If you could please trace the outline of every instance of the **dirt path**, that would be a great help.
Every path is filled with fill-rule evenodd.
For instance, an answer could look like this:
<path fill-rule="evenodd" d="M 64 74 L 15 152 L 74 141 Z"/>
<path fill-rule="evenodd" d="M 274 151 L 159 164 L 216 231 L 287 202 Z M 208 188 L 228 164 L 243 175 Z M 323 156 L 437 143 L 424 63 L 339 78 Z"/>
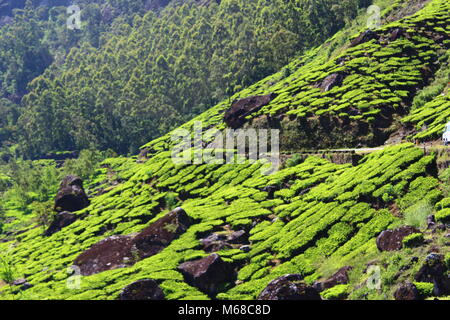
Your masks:
<path fill-rule="evenodd" d="M 359 148 L 339 149 L 335 149 L 329 151 L 331 152 L 354 152 L 358 154 L 365 154 L 374 152 L 379 151 L 384 149 L 389 146 L 379 146 L 381 147 L 369 148 Z"/>

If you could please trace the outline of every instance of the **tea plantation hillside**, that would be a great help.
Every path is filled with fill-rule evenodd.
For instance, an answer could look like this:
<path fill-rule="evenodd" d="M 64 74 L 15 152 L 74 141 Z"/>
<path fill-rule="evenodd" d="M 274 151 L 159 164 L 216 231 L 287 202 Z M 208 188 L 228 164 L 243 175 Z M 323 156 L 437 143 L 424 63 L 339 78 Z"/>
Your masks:
<path fill-rule="evenodd" d="M 284 169 L 273 175 L 262 175 L 258 164 L 227 165 L 219 166 L 204 165 L 192 166 L 173 164 L 169 153 L 163 152 L 142 164 L 137 164 L 134 159 L 120 158 L 105 161 L 103 169 L 98 172 L 97 181 L 104 181 L 112 172 L 120 183 L 108 191 L 107 185 L 93 183 L 90 187 L 94 194 L 98 192 L 103 193 L 93 198 L 91 206 L 77 213 L 79 220 L 49 237 L 44 237 L 42 228 L 35 228 L 15 237 L 15 241 L 1 244 L 3 251 L 8 251 L 18 273 L 25 276 L 33 287 L 25 291 L 3 290 L 3 298 L 52 299 L 116 299 L 123 288 L 136 280 L 149 278 L 157 280 L 168 299 L 207 298 L 205 294 L 186 283 L 177 268 L 183 262 L 208 256 L 199 240 L 214 232 L 228 233 L 232 230 L 244 230 L 249 233 L 250 250 L 245 252 L 235 247 L 216 252 L 226 261 L 232 262 L 237 270 L 238 285 L 228 284 L 216 296 L 222 299 L 255 299 L 269 281 L 285 274 L 300 272 L 310 283 L 346 265 L 354 266 L 351 285 L 346 288 L 353 298 L 361 298 L 364 293 L 373 298 L 392 298 L 392 284 L 411 277 L 412 271 L 403 273 L 394 280 L 394 275 L 416 255 L 421 255 L 414 268 L 419 267 L 425 257 L 427 245 L 397 253 L 379 253 L 374 238 L 383 230 L 401 225 L 404 221 L 393 213 L 399 210 L 404 212 L 418 203 L 435 204 L 444 197 L 439 189 L 440 181 L 433 176 L 434 155 L 424 155 L 422 150 L 405 143 L 364 157 L 357 166 L 337 165 L 320 158 L 311 157 L 299 165 Z M 67 282 L 71 275 L 67 271 L 77 256 L 97 242 L 110 236 L 137 232 L 169 212 L 175 206 L 181 206 L 196 223 L 159 253 L 128 267 L 103 272 L 83 278 L 80 289 L 68 289 Z M 364 263 L 373 258 L 392 262 L 382 275 L 382 290 L 371 292 L 365 287 L 355 289 L 365 280 Z M 275 185 L 277 190 L 272 195 L 263 189 Z M 443 238 L 442 233 L 424 235 L 428 238 Z"/>
<path fill-rule="evenodd" d="M 433 111 L 444 110 L 446 98 L 442 98 L 442 82 L 448 83 L 448 49 L 450 45 L 449 15 L 450 5 L 447 1 L 430 1 L 423 9 L 412 15 L 373 30 L 368 30 L 353 36 L 353 40 L 348 40 L 348 30 L 343 30 L 326 43 L 285 67 L 282 71 L 255 84 L 216 106 L 182 127 L 190 130 L 196 121 L 201 121 L 206 129 L 216 126 L 219 130 L 227 127 L 223 122 L 223 113 L 230 105 L 230 101 L 256 95 L 273 94 L 277 97 L 258 111 L 247 117 L 248 127 L 276 127 L 282 130 L 282 150 L 296 150 L 304 148 L 330 148 L 353 147 L 359 144 L 370 146 L 382 145 L 391 135 L 402 129 L 405 123 L 416 123 L 420 132 L 422 122 L 430 122 L 437 116 L 436 123 L 430 124 L 429 132 L 433 126 L 440 124 L 433 132 L 441 130 L 447 119 L 443 113 Z M 145 145 L 150 152 L 167 149 L 170 143 L 170 134 Z M 413 109 L 414 98 L 424 90 L 434 100 Z M 438 138 L 435 134 L 427 136 L 429 141 Z M 396 11 L 391 7 L 384 14 L 389 17 L 389 11 Z M 427 133 L 420 133 L 416 138 L 421 137 Z M 435 76 L 439 81 L 433 83 Z"/>
<path fill-rule="evenodd" d="M 223 116 L 233 101 L 254 96 L 270 96 L 270 102 L 241 120 L 244 128 L 281 128 L 281 151 L 294 154 L 278 171 L 270 175 L 264 174 L 267 166 L 261 163 L 217 164 L 175 164 L 172 157 L 171 133 L 142 146 L 140 156 L 107 158 L 84 185 L 89 194 L 90 206 L 75 212 L 68 224 L 51 232 L 38 223 L 0 236 L 0 275 L 4 282 L 0 286 L 0 299 L 122 299 L 126 287 L 139 280 L 150 279 L 155 281 L 165 299 L 257 299 L 272 280 L 295 273 L 304 285 L 314 287 L 323 299 L 401 299 L 406 297 L 418 299 L 449 299 L 450 250 L 448 226 L 450 222 L 450 174 L 447 149 L 416 146 L 412 141 L 423 142 L 437 140 L 447 120 L 448 90 L 448 51 L 450 43 L 450 3 L 446 0 L 396 1 L 383 12 L 383 26 L 367 31 L 357 23 L 293 62 L 277 73 L 243 90 L 229 99 L 220 103 L 181 127 L 190 131 L 201 121 L 203 130 L 229 128 Z M 296 158 L 295 153 L 305 149 L 382 146 L 391 136 L 400 136 L 402 142 L 365 155 L 353 164 L 336 164 L 325 157 L 310 156 L 303 160 Z M 202 281 L 188 276 L 190 265 L 199 261 L 212 261 L 228 272 Z M 78 193 L 81 182 L 71 176 L 66 183 Z M 409 4 L 417 9 L 407 15 L 401 14 Z M 164 237 L 149 240 L 156 232 Z"/>

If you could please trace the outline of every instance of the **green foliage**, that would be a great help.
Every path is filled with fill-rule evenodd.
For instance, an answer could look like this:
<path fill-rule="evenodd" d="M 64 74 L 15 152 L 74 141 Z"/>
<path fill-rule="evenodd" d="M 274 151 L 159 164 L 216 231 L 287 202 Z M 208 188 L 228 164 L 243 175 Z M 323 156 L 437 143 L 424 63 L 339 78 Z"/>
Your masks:
<path fill-rule="evenodd" d="M 170 192 L 165 195 L 164 199 L 167 209 L 173 209 L 177 206 L 178 202 L 177 195 L 178 197 L 178 194 L 171 192 Z"/>
<path fill-rule="evenodd" d="M 12 160 L 7 164 L 0 167 L 1 174 L 0 181 L 4 181 L 4 190 L 0 189 L 0 232 L 9 231 L 19 228 L 24 228 L 32 223 L 36 223 L 44 228 L 52 222 L 53 216 L 53 202 L 61 180 L 68 174 L 72 174 L 79 175 L 82 179 L 86 180 L 99 173 L 98 170 L 99 163 L 107 156 L 113 154 L 106 152 L 101 152 L 93 150 L 83 150 L 80 154 L 79 158 L 66 160 L 60 167 L 54 160 L 40 160 L 34 161 L 16 160 Z M 97 183 L 103 181 L 107 180 L 106 175 L 99 175 Z"/>
<path fill-rule="evenodd" d="M 1 253 L 0 256 L 0 280 L 4 281 L 6 283 L 11 285 L 14 281 L 16 278 L 16 271 L 12 261 L 12 259 L 9 254 Z"/>
<path fill-rule="evenodd" d="M 103 161 L 106 157 L 110 157 L 114 155 L 112 152 L 102 152 L 95 150 L 90 149 L 86 149 L 81 151 L 78 158 L 74 159 L 69 159 L 65 161 L 62 170 L 62 175 L 67 175 L 71 174 L 76 175 L 85 180 L 91 178 L 97 168 L 99 163 Z"/>
<path fill-rule="evenodd" d="M 450 253 L 447 253 L 445 256 L 444 260 L 447 267 L 448 268 L 450 269 Z"/>
<path fill-rule="evenodd" d="M 421 282 L 414 282 L 414 284 L 416 287 L 421 297 L 425 298 L 433 295 L 434 285 L 433 283 Z"/>
<path fill-rule="evenodd" d="M 366 156 L 355 166 L 333 164 L 324 159 L 309 157 L 296 166 L 283 169 L 270 176 L 262 175 L 259 164 L 249 164 L 216 166 L 207 164 L 192 166 L 172 164 L 168 151 L 158 153 L 145 162 L 137 163 L 135 159 L 118 158 L 106 159 L 90 179 L 106 190 L 100 195 L 92 197 L 90 207 L 84 210 L 90 214 L 50 237 L 43 237 L 40 229 L 34 227 L 18 236 L 18 246 L 12 249 L 13 263 L 28 275 L 27 279 L 35 286 L 28 291 L 37 299 L 44 296 L 61 299 L 99 299 L 117 296 L 122 288 L 136 279 L 147 277 L 158 279 L 170 299 L 181 299 L 189 297 L 204 297 L 197 289 L 186 285 L 176 267 L 185 260 L 206 256 L 199 240 L 219 229 L 245 228 L 250 230 L 250 252 L 244 252 L 236 248 L 218 252 L 227 260 L 241 265 L 238 276 L 242 283 L 232 287 L 222 288 L 219 298 L 256 298 L 269 281 L 287 273 L 297 273 L 316 278 L 317 265 L 329 258 L 338 262 L 337 268 L 347 261 L 349 266 L 355 257 L 362 259 L 368 252 L 377 251 L 374 239 L 379 233 L 398 221 L 387 209 L 374 210 L 372 201 L 383 205 L 381 199 L 386 190 L 376 193 L 385 185 L 391 185 L 392 202 L 403 199 L 409 190 L 397 187 L 404 184 L 411 185 L 413 192 L 428 180 L 417 180 L 417 176 L 428 177 L 426 172 L 428 157 L 410 143 L 386 148 Z M 77 256 L 97 242 L 112 234 L 129 234 L 138 232 L 169 211 L 172 199 L 197 222 L 161 252 L 130 267 L 108 271 L 84 278 L 82 292 L 67 290 L 65 284 L 66 275 L 61 273 Z M 325 294 L 328 299 L 341 299 L 350 292 L 350 288 L 338 287 Z M 272 199 L 267 199 L 267 193 L 259 191 L 275 183 L 281 188 Z M 123 179 L 113 186 L 107 178 L 108 172 L 114 172 Z M 394 282 L 395 270 L 390 270 L 383 281 L 387 284 Z M 101 233 L 102 227 L 108 225 L 108 233 Z M 48 271 L 42 271 L 42 264 L 48 265 Z M 304 194 L 298 196 L 300 189 Z"/>
<path fill-rule="evenodd" d="M 450 208 L 445 208 L 445 209 L 438 211 L 435 216 L 436 220 L 443 223 L 449 223 L 450 221 Z"/>
<path fill-rule="evenodd" d="M 54 202 L 52 201 L 49 201 L 45 202 L 34 202 L 30 205 L 33 209 L 33 214 L 36 218 L 37 219 L 37 223 L 42 226 L 44 230 L 49 227 L 49 226 L 52 222 L 54 217 Z"/>
<path fill-rule="evenodd" d="M 414 226 L 420 228 L 426 226 L 427 217 L 433 213 L 434 209 L 430 203 L 426 201 L 420 201 L 405 210 L 404 215 L 404 223 L 407 225 Z"/>
<path fill-rule="evenodd" d="M 415 109 L 420 108 L 424 106 L 429 102 L 439 95 L 443 93 L 448 84 L 450 77 L 450 53 L 446 52 L 444 56 L 439 59 L 443 61 L 441 67 L 437 73 L 434 80 L 430 85 L 423 89 L 420 93 L 416 95 L 414 99 L 412 108 Z"/>
<path fill-rule="evenodd" d="M 433 208 L 447 209 L 438 181 L 429 167 L 435 164 L 436 154 L 426 155 L 412 144 L 389 146 L 366 155 L 355 165 L 339 165 L 319 157 L 309 157 L 271 175 L 261 175 L 261 164 L 193 165 L 175 165 L 171 159 L 171 143 L 169 134 L 147 144 L 148 159 L 136 161 L 136 157 L 107 159 L 94 171 L 96 155 L 86 153 L 80 165 L 69 160 L 66 169 L 46 169 L 58 175 L 68 168 L 89 177 L 88 186 L 93 189 L 90 206 L 81 212 L 83 217 L 50 237 L 44 237 L 39 228 L 17 227 L 21 232 L 12 235 L 11 261 L 33 286 L 26 292 L 35 299 L 116 299 L 123 287 L 139 279 L 154 278 L 169 299 L 209 299 L 206 295 L 185 282 L 177 267 L 185 261 L 206 256 L 200 240 L 214 232 L 244 229 L 249 230 L 250 250 L 224 249 L 218 252 L 227 261 L 235 263 L 239 282 L 220 288 L 217 299 L 254 299 L 275 278 L 290 273 L 299 273 L 311 282 L 345 265 L 358 266 L 358 283 L 333 288 L 322 294 L 328 299 L 341 299 L 368 279 L 362 273 L 370 260 L 383 258 L 382 291 L 366 292 L 368 298 L 391 298 L 389 291 L 396 282 L 405 280 L 399 270 L 409 270 L 412 254 L 419 254 L 424 248 L 406 248 L 400 252 L 379 253 L 375 239 L 382 231 L 402 223 L 391 211 L 397 207 L 403 212 L 411 211 L 414 223 L 421 223 L 423 211 L 433 212 Z M 136 17 L 132 27 L 122 25 L 114 35 L 105 36 L 104 46 L 98 50 L 83 44 L 69 55 L 63 70 L 52 70 L 32 83 L 26 106 L 30 108 L 20 121 L 30 121 L 29 136 L 37 151 L 40 144 L 56 149 L 55 143 L 78 145 L 99 144 L 115 149 L 123 145 L 132 150 L 144 137 L 142 127 L 152 131 L 150 135 L 165 131 L 167 124 L 156 127 L 158 117 L 172 116 L 171 103 L 184 104 L 186 114 L 201 110 L 215 101 L 200 105 L 203 88 L 210 90 L 206 75 L 211 65 L 218 69 L 215 78 L 231 84 L 221 88 L 230 93 L 246 83 L 242 75 L 259 78 L 266 74 L 258 68 L 268 61 L 286 61 L 288 54 L 276 48 L 288 49 L 293 35 L 269 21 L 286 21 L 285 27 L 298 25 L 287 21 L 277 9 L 264 2 L 221 1 L 221 5 L 169 7 L 159 15 L 149 13 L 142 18 Z M 300 138 L 316 142 L 311 136 L 328 114 L 340 116 L 332 126 L 343 129 L 342 119 L 356 125 L 355 131 L 384 120 L 405 112 L 416 90 L 425 84 L 419 68 L 433 68 L 444 44 L 438 40 L 447 31 L 434 28 L 444 23 L 449 1 L 433 0 L 415 15 L 375 30 L 378 38 L 349 48 L 346 33 L 338 34 L 333 40 L 295 60 L 285 70 L 239 92 L 231 99 L 273 92 L 279 96 L 252 117 L 286 114 L 314 127 L 297 130 Z M 134 234 L 168 213 L 172 205 L 180 205 L 195 222 L 178 238 L 170 242 L 162 251 L 131 266 L 83 277 L 82 290 L 68 290 L 66 268 L 83 252 L 110 235 Z M 25 205 L 32 199 L 50 200 L 57 186 L 49 177 L 45 190 L 28 190 L 39 179 L 32 178 L 29 186 L 22 177 L 44 172 L 37 162 L 19 161 L 16 165 L 27 164 L 11 180 L 7 193 L 21 186 L 29 192 Z M 196 120 L 204 121 L 206 127 L 224 129 L 223 114 L 230 101 L 224 101 L 181 127 L 190 130 Z M 342 84 L 324 92 L 317 85 L 336 71 L 346 74 Z M 217 33 L 228 32 L 233 39 L 222 36 L 230 44 L 221 52 L 208 37 L 210 27 Z M 255 46 L 245 36 L 254 23 L 264 31 L 256 39 L 274 35 Z M 1 202 L 9 216 L 23 214 L 23 210 L 10 199 Z M 50 137 L 41 130 L 41 119 L 58 118 Z M 392 27 L 411 30 L 410 34 L 389 42 Z M 165 32 L 173 39 L 184 38 L 192 46 L 174 40 L 169 47 L 158 35 Z M 263 189 L 275 185 L 279 188 L 271 200 Z M 276 44 L 274 49 L 260 49 L 270 57 L 259 57 L 259 45 L 271 45 Z M 353 143 L 346 128 L 339 143 Z M 278 6 L 289 13 L 285 6 L 295 6 L 293 2 L 277 1 Z M 323 3 L 307 2 L 318 14 Z M 243 58 L 236 64 L 223 58 L 236 55 Z M 198 100 L 182 100 L 194 91 L 200 96 Z M 252 22 L 240 16 L 240 9 L 247 10 Z M 17 298 L 15 293 L 0 292 L 2 298 Z M 263 62 L 248 63 L 248 56 L 261 58 Z M 213 57 L 202 56 L 205 47 Z M 252 11 L 267 5 L 271 10 Z M 148 102 L 160 105 L 160 109 L 154 109 Z M 330 49 L 345 44 L 338 52 Z M 193 86 L 191 79 L 203 79 Z M 226 19 L 215 17 L 219 11 Z M 223 77 L 223 70 L 232 72 Z M 204 15 L 209 19 L 195 19 Z M 148 57 L 145 64 L 140 57 Z M 0 243 L 1 251 L 7 244 Z"/>
<path fill-rule="evenodd" d="M 410 248 L 419 246 L 423 244 L 424 238 L 422 233 L 415 233 L 405 237 L 402 242 L 404 247 L 408 247 Z"/>
<path fill-rule="evenodd" d="M 34 201 L 44 202 L 49 200 L 56 191 L 55 186 L 59 185 L 60 176 L 55 164 L 51 161 L 38 161 L 34 162 L 30 161 L 11 161 L 4 169 L 7 175 L 10 177 L 12 186 L 3 195 L 3 199 L 8 199 L 15 202 L 20 209 L 24 211 L 28 211 L 27 206 Z"/>
<path fill-rule="evenodd" d="M 402 121 L 409 123 L 414 124 L 419 132 L 412 137 L 421 141 L 425 141 L 438 138 L 442 135 L 446 124 L 450 119 L 448 108 L 450 104 L 449 97 L 450 63 L 450 55 L 447 51 L 440 59 L 441 65 L 433 82 L 419 93 L 414 99 L 413 104 L 413 110 L 409 116 L 405 117 Z"/>
<path fill-rule="evenodd" d="M 299 154 L 295 154 L 287 160 L 285 165 L 287 168 L 294 167 L 301 163 L 303 160 L 302 156 Z"/>
<path fill-rule="evenodd" d="M 321 293 L 322 298 L 328 300 L 339 300 L 344 299 L 348 296 L 350 287 L 350 285 L 342 284 L 341 285 L 337 285 L 322 292 Z"/>
<path fill-rule="evenodd" d="M 69 53 L 61 52 L 62 58 L 43 74 L 38 69 L 27 83 L 30 92 L 23 98 L 24 108 L 19 120 L 19 142 L 28 156 L 38 156 L 52 150 L 78 150 L 92 147 L 103 150 L 109 148 L 124 154 L 135 153 L 141 145 L 163 134 L 255 82 L 279 70 L 305 50 L 319 44 L 344 26 L 345 22 L 355 17 L 360 7 L 360 0 L 347 0 L 344 5 L 341 0 L 311 1 L 250 1 L 242 0 L 217 2 L 211 1 L 204 5 L 192 0 L 174 1 L 157 14 L 149 12 L 130 20 L 127 12 L 110 22 L 104 22 L 106 11 L 122 13 L 128 6 L 135 7 L 130 1 L 121 0 L 114 3 L 110 10 L 102 10 L 101 3 L 78 3 L 83 9 L 83 30 L 72 33 L 46 21 L 35 23 L 53 40 L 50 34 L 53 28 L 67 36 L 75 38 L 70 43 L 50 42 L 53 46 L 72 49 Z M 46 42 L 37 34 L 32 40 L 47 49 Z M 60 23 L 61 12 L 54 9 L 54 19 Z M 96 16 L 104 17 L 96 26 L 93 22 Z M 136 8 L 129 11 L 141 14 L 143 9 Z M 26 18 L 23 24 L 30 23 Z"/>

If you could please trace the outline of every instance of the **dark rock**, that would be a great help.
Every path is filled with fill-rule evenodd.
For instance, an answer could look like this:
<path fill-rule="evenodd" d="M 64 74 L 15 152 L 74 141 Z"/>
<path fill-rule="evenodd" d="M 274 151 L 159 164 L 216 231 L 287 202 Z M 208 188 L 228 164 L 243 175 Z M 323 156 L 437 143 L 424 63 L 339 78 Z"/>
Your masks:
<path fill-rule="evenodd" d="M 86 276 L 109 270 L 132 265 L 135 261 L 133 254 L 133 244 L 132 237 L 128 236 L 112 236 L 101 241 L 93 245 L 91 248 L 84 252 L 76 258 L 73 264 L 80 268 L 81 275 Z"/>
<path fill-rule="evenodd" d="M 19 278 L 21 279 L 17 279 L 12 282 L 12 285 L 17 286 L 21 286 L 25 284 L 26 282 L 27 284 L 27 280 L 23 278 Z"/>
<path fill-rule="evenodd" d="M 214 233 L 203 239 L 201 241 L 204 251 L 209 252 L 216 252 L 224 249 L 228 249 L 244 244 L 248 243 L 248 234 L 243 230 L 238 231 L 234 231 L 230 233 Z"/>
<path fill-rule="evenodd" d="M 411 234 L 416 233 L 420 233 L 420 230 L 411 226 L 403 226 L 393 230 L 385 230 L 377 237 L 376 242 L 377 246 L 380 251 L 393 251 L 400 250 L 403 246 L 402 242 L 405 237 Z"/>
<path fill-rule="evenodd" d="M 206 238 L 201 240 L 201 242 L 203 245 L 203 250 L 210 253 L 212 252 L 216 252 L 224 249 L 228 249 L 232 248 L 230 244 L 226 242 L 226 237 L 220 235 L 216 233 L 212 234 Z"/>
<path fill-rule="evenodd" d="M 273 199 L 274 197 L 274 193 L 279 190 L 280 190 L 280 187 L 279 187 L 275 185 L 273 186 L 268 186 L 264 187 L 262 191 L 267 192 L 268 194 L 268 199 Z"/>
<path fill-rule="evenodd" d="M 390 41 L 394 41 L 404 36 L 404 33 L 402 29 L 398 28 L 394 29 L 390 35 L 389 39 Z"/>
<path fill-rule="evenodd" d="M 228 235 L 227 237 L 227 241 L 232 244 L 238 244 L 245 243 L 248 241 L 248 237 L 245 230 L 239 230 L 239 231 L 235 231 Z"/>
<path fill-rule="evenodd" d="M 420 295 L 415 285 L 409 282 L 405 282 L 398 287 L 394 293 L 394 296 L 395 300 L 418 300 L 420 299 Z"/>
<path fill-rule="evenodd" d="M 266 288 L 262 291 L 257 300 L 321 300 L 319 293 L 316 289 L 302 282 L 303 278 L 300 274 L 290 274 L 278 278 L 270 282 Z"/>
<path fill-rule="evenodd" d="M 59 212 L 65 211 L 74 212 L 82 209 L 89 206 L 89 201 L 87 196 L 83 188 L 83 184 L 82 179 L 78 177 L 73 175 L 69 175 L 63 179 L 60 185 L 59 190 L 55 199 L 55 210 Z"/>
<path fill-rule="evenodd" d="M 445 224 L 439 223 L 440 224 L 436 224 L 433 229 L 434 232 L 443 231 L 445 231 L 447 228 Z"/>
<path fill-rule="evenodd" d="M 224 120 L 226 124 L 230 127 L 234 129 L 240 128 L 240 127 L 247 122 L 246 117 L 253 113 L 257 112 L 264 106 L 270 103 L 276 96 L 275 94 L 271 94 L 263 96 L 255 96 L 246 98 L 236 101 L 232 104 L 231 108 L 226 111 L 224 116 Z"/>
<path fill-rule="evenodd" d="M 78 219 L 77 215 L 65 211 L 57 214 L 56 215 L 53 221 L 49 227 L 45 232 L 44 235 L 46 236 L 50 236 L 55 233 L 59 231 L 65 227 L 68 226 L 73 223 Z"/>
<path fill-rule="evenodd" d="M 221 286 L 227 283 L 234 282 L 236 275 L 231 264 L 223 261 L 218 254 L 214 254 L 202 259 L 186 262 L 180 265 L 178 269 L 184 276 L 187 283 L 198 288 L 203 292 L 211 296 L 213 296 L 217 294 Z"/>
<path fill-rule="evenodd" d="M 354 268 L 350 266 L 346 266 L 340 269 L 328 279 L 322 282 L 315 282 L 313 285 L 314 288 L 320 292 L 324 290 L 328 289 L 340 284 L 348 284 L 349 280 L 348 272 L 352 270 Z"/>
<path fill-rule="evenodd" d="M 140 258 L 146 258 L 158 253 L 168 245 L 172 241 L 177 238 L 187 230 L 192 225 L 192 221 L 191 219 L 182 208 L 176 208 L 175 210 L 153 223 L 138 234 L 133 241 L 134 244 L 139 252 Z"/>
<path fill-rule="evenodd" d="M 445 263 L 444 255 L 439 254 L 435 253 L 431 253 L 426 257 L 425 262 L 416 275 L 415 280 L 419 282 L 426 282 L 434 284 L 434 288 L 433 293 L 435 296 L 448 295 L 450 294 L 450 277 L 447 273 L 448 268 Z"/>
<path fill-rule="evenodd" d="M 73 264 L 79 267 L 82 275 L 89 275 L 122 267 L 130 266 L 142 259 L 149 257 L 158 253 L 170 244 L 170 242 L 179 237 L 193 222 L 182 208 L 178 208 L 156 221 L 136 235 L 122 236 L 113 236 L 105 239 L 95 244 L 76 258 Z"/>
<path fill-rule="evenodd" d="M 119 300 L 165 300 L 165 296 L 163 292 L 157 283 L 157 282 L 151 279 L 144 279 L 136 281 L 129 285 L 124 288 L 119 296 Z"/>
<path fill-rule="evenodd" d="M 33 287 L 33 285 L 27 282 L 27 279 L 23 278 L 19 279 L 17 279 L 13 281 L 12 285 L 15 286 L 19 286 L 22 291 L 28 290 L 29 289 Z"/>
<path fill-rule="evenodd" d="M 335 73 L 328 76 L 320 83 L 315 87 L 321 88 L 320 89 L 324 92 L 326 92 L 337 86 L 341 86 L 344 79 L 345 78 L 343 74 L 339 73 Z"/>
<path fill-rule="evenodd" d="M 371 30 L 367 30 L 363 32 L 356 38 L 351 42 L 350 47 L 353 47 L 358 45 L 369 41 L 373 39 L 377 39 L 378 37 L 377 33 Z"/>
<path fill-rule="evenodd" d="M 26 283 L 22 285 L 20 289 L 23 291 L 27 290 L 33 287 L 33 285 L 27 282 Z"/>
<path fill-rule="evenodd" d="M 141 161 L 141 162 L 147 159 L 148 158 L 149 150 L 148 148 L 142 148 L 138 156 L 139 161 Z"/>
<path fill-rule="evenodd" d="M 427 227 L 428 229 L 432 229 L 435 225 L 436 224 L 435 217 L 434 215 L 429 215 L 427 218 Z"/>

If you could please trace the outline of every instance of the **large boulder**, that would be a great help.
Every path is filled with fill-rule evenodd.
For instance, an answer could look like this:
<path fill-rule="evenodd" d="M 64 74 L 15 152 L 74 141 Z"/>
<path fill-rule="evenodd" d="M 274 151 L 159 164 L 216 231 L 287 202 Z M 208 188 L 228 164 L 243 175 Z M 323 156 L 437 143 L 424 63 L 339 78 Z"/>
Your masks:
<path fill-rule="evenodd" d="M 313 287 L 320 292 L 333 287 L 337 285 L 344 284 L 348 284 L 349 280 L 349 277 L 348 272 L 354 269 L 350 266 L 345 266 L 339 270 L 329 278 L 327 280 L 319 282 L 320 281 L 313 283 Z"/>
<path fill-rule="evenodd" d="M 221 232 L 223 233 L 213 233 L 207 237 L 200 240 L 203 245 L 204 251 L 209 252 L 216 252 L 224 249 L 239 248 L 243 245 L 248 244 L 248 235 L 243 229 L 238 231 L 234 231 L 227 233 Z"/>
<path fill-rule="evenodd" d="M 178 208 L 156 221 L 136 235 L 120 236 L 113 236 L 105 239 L 95 244 L 90 248 L 78 256 L 74 261 L 74 265 L 79 267 L 82 275 L 89 275 L 122 267 L 130 266 L 142 259 L 149 257 L 158 253 L 170 244 L 170 242 L 179 237 L 193 222 L 182 208 Z"/>
<path fill-rule="evenodd" d="M 433 295 L 437 296 L 446 295 L 450 295 L 450 275 L 447 274 L 448 269 L 445 262 L 444 256 L 440 254 L 434 253 L 430 253 L 426 258 L 424 263 L 415 277 L 415 280 L 419 282 L 424 282 L 433 283 L 434 285 Z"/>
<path fill-rule="evenodd" d="M 81 275 L 86 276 L 109 270 L 132 265 L 135 261 L 133 253 L 133 244 L 132 237 L 128 236 L 112 236 L 101 241 L 95 244 L 76 258 L 73 264 L 79 267 Z"/>
<path fill-rule="evenodd" d="M 254 96 L 246 98 L 236 101 L 232 104 L 231 108 L 225 112 L 224 121 L 230 128 L 235 129 L 240 128 L 247 121 L 246 117 L 253 113 L 257 112 L 264 106 L 270 103 L 276 96 L 275 94 L 270 94 L 263 96 Z"/>
<path fill-rule="evenodd" d="M 396 229 L 383 231 L 377 238 L 376 241 L 377 246 L 380 251 L 393 251 L 400 250 L 403 245 L 402 240 L 407 236 L 416 233 L 420 233 L 420 230 L 414 227 L 410 226 L 403 226 Z"/>
<path fill-rule="evenodd" d="M 56 215 L 53 221 L 49 227 L 45 232 L 44 235 L 46 236 L 50 236 L 57 232 L 58 232 L 65 227 L 68 226 L 73 223 L 78 219 L 78 216 L 72 213 L 64 211 L 57 214 Z"/>
<path fill-rule="evenodd" d="M 134 238 L 133 242 L 138 251 L 140 256 L 142 259 L 157 254 L 163 249 L 172 241 L 177 238 L 187 230 L 192 225 L 192 221 L 191 219 L 182 208 L 176 208 L 175 210 L 153 223 L 142 231 Z"/>
<path fill-rule="evenodd" d="M 159 286 L 155 280 L 149 279 L 144 279 L 142 280 L 138 280 L 127 286 L 123 289 L 119 296 L 119 300 L 165 300 L 165 296 L 162 290 Z"/>
<path fill-rule="evenodd" d="M 290 274 L 278 278 L 270 282 L 266 288 L 262 291 L 257 300 L 321 300 L 319 292 L 314 288 L 310 286 L 303 282 L 303 277 L 299 274 Z"/>
<path fill-rule="evenodd" d="M 89 206 L 89 201 L 83 187 L 83 183 L 82 179 L 76 176 L 72 175 L 67 175 L 62 181 L 55 199 L 55 210 L 59 212 L 67 211 L 70 212 L 74 212 L 82 209 Z"/>
<path fill-rule="evenodd" d="M 198 260 L 190 261 L 181 264 L 178 269 L 184 276 L 187 283 L 198 288 L 203 292 L 211 296 L 213 296 L 217 294 L 221 286 L 234 281 L 236 276 L 232 265 L 222 260 L 219 255 L 213 254 L 209 256 Z"/>
<path fill-rule="evenodd" d="M 394 293 L 394 296 L 395 300 L 418 300 L 420 299 L 420 295 L 415 285 L 410 282 L 405 282 L 398 287 Z"/>

